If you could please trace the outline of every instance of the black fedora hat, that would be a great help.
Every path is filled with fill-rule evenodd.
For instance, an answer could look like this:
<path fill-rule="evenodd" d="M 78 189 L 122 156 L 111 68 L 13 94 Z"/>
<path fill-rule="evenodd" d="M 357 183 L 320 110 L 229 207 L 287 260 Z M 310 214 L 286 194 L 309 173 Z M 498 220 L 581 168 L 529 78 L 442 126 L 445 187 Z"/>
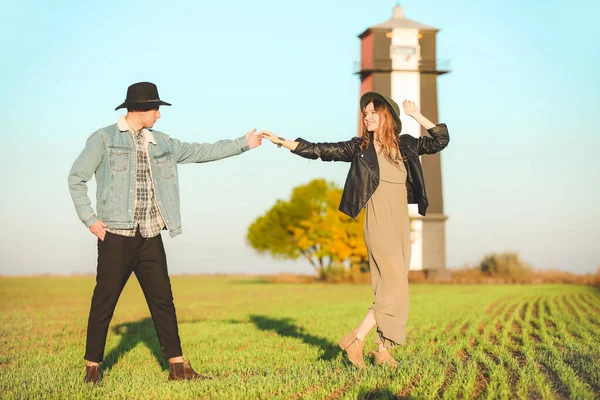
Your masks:
<path fill-rule="evenodd" d="M 139 82 L 129 86 L 127 92 L 126 99 L 122 104 L 115 108 L 115 110 L 126 108 L 138 110 L 149 110 L 155 108 L 157 108 L 162 105 L 171 106 L 171 104 L 160 100 L 156 85 L 150 82 Z"/>
<path fill-rule="evenodd" d="M 367 92 L 361 96 L 360 103 L 360 108 L 362 112 L 368 104 L 374 100 L 377 100 L 382 103 L 388 106 L 395 121 L 398 133 L 401 132 L 402 124 L 400 118 L 400 109 L 398 105 L 392 98 L 388 97 L 376 92 Z"/>

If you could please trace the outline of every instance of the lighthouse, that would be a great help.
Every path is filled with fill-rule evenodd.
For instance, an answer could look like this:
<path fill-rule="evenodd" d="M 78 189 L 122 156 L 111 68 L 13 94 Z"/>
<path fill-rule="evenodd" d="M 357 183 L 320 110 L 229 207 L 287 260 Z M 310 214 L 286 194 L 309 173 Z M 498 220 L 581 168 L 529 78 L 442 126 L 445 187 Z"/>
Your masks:
<path fill-rule="evenodd" d="M 392 98 L 399 104 L 405 99 L 413 100 L 424 115 L 434 123 L 438 123 L 437 84 L 437 77 L 451 71 L 438 61 L 436 55 L 436 35 L 439 29 L 406 18 L 402 7 L 396 6 L 393 11 L 392 18 L 380 24 L 367 28 L 359 37 L 361 41 L 361 59 L 356 72 L 361 80 L 360 95 L 370 91 L 375 91 Z M 424 270 L 428 272 L 441 272 L 446 270 L 445 236 L 445 222 L 448 218 L 444 213 L 443 203 L 440 153 L 421 157 L 429 205 L 426 218 L 418 214 L 416 205 L 409 205 L 409 214 L 411 218 L 411 239 L 412 243 L 411 270 Z M 402 132 L 417 137 L 428 134 L 415 120 L 405 115 L 401 110 Z"/>

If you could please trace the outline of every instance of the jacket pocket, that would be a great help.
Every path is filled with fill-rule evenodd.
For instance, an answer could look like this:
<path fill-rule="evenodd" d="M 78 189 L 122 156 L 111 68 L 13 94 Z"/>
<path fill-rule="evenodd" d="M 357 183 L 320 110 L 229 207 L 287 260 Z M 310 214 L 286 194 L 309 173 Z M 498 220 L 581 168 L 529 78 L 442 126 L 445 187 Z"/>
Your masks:
<path fill-rule="evenodd" d="M 128 169 L 129 163 L 130 149 L 125 147 L 109 147 L 109 153 L 110 167 L 111 171 L 118 172 L 122 172 Z"/>
<path fill-rule="evenodd" d="M 166 180 L 173 178 L 175 174 L 175 170 L 173 164 L 173 157 L 171 153 L 166 153 L 155 157 L 153 161 L 155 164 L 159 174 L 161 178 Z"/>

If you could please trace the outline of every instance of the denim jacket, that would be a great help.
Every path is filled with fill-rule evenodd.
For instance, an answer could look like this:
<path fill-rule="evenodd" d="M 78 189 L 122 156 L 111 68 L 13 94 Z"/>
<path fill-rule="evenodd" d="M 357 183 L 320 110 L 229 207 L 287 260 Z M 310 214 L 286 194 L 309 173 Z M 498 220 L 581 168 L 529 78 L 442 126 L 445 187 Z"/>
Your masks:
<path fill-rule="evenodd" d="M 81 221 L 88 227 L 100 219 L 114 229 L 134 229 L 134 209 L 136 174 L 136 148 L 132 134 L 121 123 L 108 126 L 93 133 L 87 140 L 85 147 L 72 166 L 68 179 L 69 189 L 77 213 Z M 158 206 L 171 237 L 182 233 L 177 164 L 209 162 L 240 154 L 250 149 L 245 136 L 232 140 L 221 140 L 212 144 L 182 142 L 158 131 L 145 130 L 148 147 L 151 174 Z M 96 202 L 97 214 L 93 209 L 87 193 L 87 183 L 95 173 L 97 184 Z"/>

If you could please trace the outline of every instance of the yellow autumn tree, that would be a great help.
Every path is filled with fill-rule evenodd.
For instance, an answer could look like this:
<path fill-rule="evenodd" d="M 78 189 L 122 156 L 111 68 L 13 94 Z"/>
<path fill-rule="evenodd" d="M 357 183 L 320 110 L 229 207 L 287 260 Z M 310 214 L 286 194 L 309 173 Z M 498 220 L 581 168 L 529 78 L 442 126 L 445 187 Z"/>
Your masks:
<path fill-rule="evenodd" d="M 309 261 L 318 274 L 320 279 L 341 280 L 349 279 L 366 271 L 368 258 L 363 239 L 363 213 L 355 220 L 337 210 L 341 198 L 342 190 L 333 183 L 327 182 L 323 179 L 317 179 L 294 189 L 288 201 L 279 200 L 263 215 L 257 218 L 248 228 L 247 241 L 258 253 L 268 253 L 277 258 L 294 259 L 302 257 Z"/>

